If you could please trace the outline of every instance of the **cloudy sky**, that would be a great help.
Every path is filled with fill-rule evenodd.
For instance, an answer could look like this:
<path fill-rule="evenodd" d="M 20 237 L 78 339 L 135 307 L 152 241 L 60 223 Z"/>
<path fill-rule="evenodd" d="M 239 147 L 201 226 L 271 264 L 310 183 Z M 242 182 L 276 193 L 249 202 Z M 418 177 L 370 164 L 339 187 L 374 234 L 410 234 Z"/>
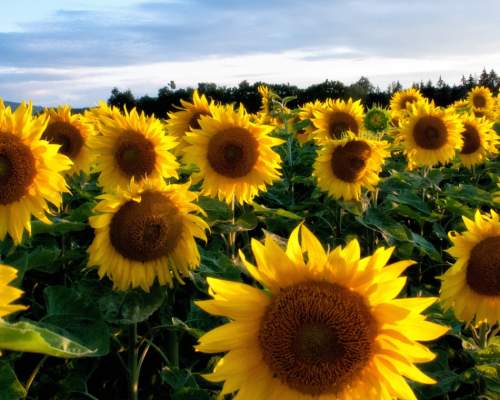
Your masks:
<path fill-rule="evenodd" d="M 91 106 L 108 97 L 112 87 L 129 88 L 137 95 L 156 95 L 158 89 L 172 80 L 179 86 L 194 86 L 199 82 L 212 82 L 232 86 L 245 79 L 249 81 L 284 82 L 304 86 L 331 78 L 350 84 L 363 75 L 382 88 L 397 79 L 407 86 L 415 81 L 442 78 L 451 83 L 458 82 L 462 74 L 477 74 L 484 68 L 500 71 L 500 0 L 316 0 L 302 1 L 258 0 L 152 0 L 9 0 L 3 3 L 0 18 L 0 97 L 13 102 L 31 98 L 35 104 L 54 105 L 67 102 L 75 106 Z"/>

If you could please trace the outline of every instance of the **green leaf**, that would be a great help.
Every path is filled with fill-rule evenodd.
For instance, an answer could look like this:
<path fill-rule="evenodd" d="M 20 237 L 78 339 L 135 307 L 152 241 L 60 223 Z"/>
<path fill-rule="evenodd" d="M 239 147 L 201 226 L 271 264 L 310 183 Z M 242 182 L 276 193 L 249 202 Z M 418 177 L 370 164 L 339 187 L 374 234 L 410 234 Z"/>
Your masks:
<path fill-rule="evenodd" d="M 431 210 L 429 206 L 426 202 L 422 200 L 422 198 L 418 196 L 414 193 L 408 190 L 399 192 L 398 194 L 389 194 L 386 198 L 388 201 L 392 201 L 398 204 L 403 204 L 411 207 L 417 210 L 426 215 L 431 215 Z"/>
<path fill-rule="evenodd" d="M 15 373 L 7 362 L 0 362 L 0 400 L 15 400 L 25 398 L 26 392 L 23 386 L 19 381 Z"/>
<path fill-rule="evenodd" d="M 40 221 L 32 221 L 32 236 L 39 234 L 46 233 L 54 235 L 60 235 L 72 232 L 84 231 L 87 227 L 86 223 L 79 222 L 75 222 L 59 218 L 55 217 L 57 218 L 52 218 L 52 224 L 46 224 Z"/>
<path fill-rule="evenodd" d="M 359 222 L 365 226 L 380 231 L 386 240 L 389 242 L 394 239 L 402 241 L 408 241 L 410 236 L 409 230 L 402 224 L 401 224 L 388 215 L 380 208 L 370 208 L 364 215 L 355 217 Z"/>
<path fill-rule="evenodd" d="M 275 215 L 295 220 L 301 220 L 304 219 L 300 216 L 294 213 L 281 208 L 276 209 L 268 208 L 262 205 L 258 204 L 254 202 L 252 204 L 256 213 L 258 214 L 269 215 Z"/>
<path fill-rule="evenodd" d="M 412 239 L 419 250 L 423 253 L 428 256 L 434 261 L 438 262 L 442 262 L 442 258 L 439 252 L 432 243 L 427 240 L 422 236 L 413 232 L 411 232 Z"/>
<path fill-rule="evenodd" d="M 200 197 L 198 200 L 198 204 L 207 214 L 207 223 L 211 226 L 220 221 L 226 222 L 232 219 L 232 212 L 229 206 L 224 202 L 214 199 L 206 197 Z"/>

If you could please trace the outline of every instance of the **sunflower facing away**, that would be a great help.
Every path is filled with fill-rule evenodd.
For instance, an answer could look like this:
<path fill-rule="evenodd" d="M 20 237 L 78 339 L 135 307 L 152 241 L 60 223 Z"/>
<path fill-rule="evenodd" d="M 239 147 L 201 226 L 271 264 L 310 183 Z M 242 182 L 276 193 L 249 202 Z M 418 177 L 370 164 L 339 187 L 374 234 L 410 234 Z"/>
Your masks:
<path fill-rule="evenodd" d="M 492 325 L 500 321 L 500 223 L 498 214 L 492 210 L 489 215 L 477 211 L 473 220 L 463 217 L 467 230 L 460 234 L 451 231 L 449 236 L 453 245 L 448 251 L 456 260 L 455 264 L 442 276 L 441 301 L 445 308 L 453 308 L 456 316 L 462 320 L 471 321 L 475 318 L 477 322 L 485 320 Z"/>
<path fill-rule="evenodd" d="M 322 110 L 324 106 L 323 103 L 318 100 L 313 101 L 315 102 L 309 102 L 304 104 L 300 109 L 298 116 L 300 121 L 309 120 L 309 125 L 304 128 L 300 131 L 296 133 L 296 138 L 302 145 L 313 138 L 313 133 L 316 129 L 311 120 L 314 118 L 314 112 L 317 110 Z"/>
<path fill-rule="evenodd" d="M 436 298 L 413 298 L 395 299 L 406 283 L 406 278 L 399 275 L 414 261 L 401 261 L 385 266 L 394 249 L 378 248 L 372 256 L 360 259 L 360 247 L 356 239 L 345 246 L 326 253 L 319 241 L 307 228 L 298 226 L 292 233 L 285 251 L 268 235 L 263 244 L 253 239 L 251 247 L 258 266 L 251 264 L 240 254 L 249 273 L 263 286 L 264 290 L 241 283 L 208 278 L 209 290 L 212 300 L 198 301 L 197 305 L 208 313 L 228 318 L 232 321 L 211 331 L 200 337 L 197 350 L 207 353 L 228 352 L 218 362 L 213 372 L 205 376 L 209 381 L 217 382 L 224 381 L 222 395 L 238 391 L 236 399 L 296 400 L 319 399 L 416 399 L 405 378 L 429 384 L 436 382 L 421 372 L 414 364 L 431 360 L 436 356 L 418 341 L 434 340 L 446 332 L 447 328 L 425 320 L 421 312 L 435 302 Z"/>
<path fill-rule="evenodd" d="M 463 145 L 460 151 L 460 160 L 463 165 L 467 167 L 470 167 L 484 163 L 489 155 L 497 153 L 496 145 L 498 144 L 498 139 L 496 134 L 492 127 L 493 123 L 484 118 L 478 118 L 471 114 L 462 114 L 461 118 L 463 125 L 462 137 L 463 139 Z"/>
<path fill-rule="evenodd" d="M 13 113 L 10 107 L 0 107 L 0 240 L 4 239 L 8 233 L 16 245 L 22 241 L 24 231 L 31 232 L 31 215 L 46 223 L 51 223 L 45 213 L 50 213 L 49 203 L 59 208 L 62 200 L 61 192 L 69 192 L 63 174 L 71 168 L 72 163 L 70 159 L 64 155 L 58 153 L 59 145 L 51 144 L 41 138 L 48 122 L 46 117 L 32 117 L 32 106 L 22 103 Z"/>
<path fill-rule="evenodd" d="M 419 89 L 412 88 L 396 92 L 391 98 L 390 103 L 391 116 L 395 116 L 400 117 L 406 114 L 409 110 L 410 105 L 424 100 L 424 96 L 420 93 Z"/>
<path fill-rule="evenodd" d="M 271 107 L 273 99 L 278 97 L 270 88 L 264 85 L 258 85 L 258 92 L 261 97 L 261 106 L 259 111 L 256 116 L 256 122 L 263 124 L 267 124 L 274 125 L 277 121 L 272 115 L 271 111 L 273 111 Z"/>
<path fill-rule="evenodd" d="M 488 88 L 482 86 L 478 86 L 471 89 L 467 96 L 467 100 L 472 110 L 479 113 L 486 114 L 490 113 L 493 109 L 495 105 L 495 100 L 491 92 Z"/>
<path fill-rule="evenodd" d="M 279 178 L 280 156 L 271 148 L 282 143 L 281 139 L 274 138 L 269 135 L 274 127 L 251 123 L 248 115 L 241 105 L 237 111 L 231 106 L 218 106 L 213 108 L 212 116 L 201 116 L 200 122 L 200 129 L 195 129 L 188 133 L 185 140 L 189 144 L 184 150 L 184 161 L 188 164 L 192 163 L 198 166 L 200 171 L 193 175 L 193 180 L 197 182 L 203 179 L 202 193 L 211 197 L 216 197 L 230 204 L 234 201 L 241 203 L 250 203 L 255 195 L 260 191 L 265 191 L 267 186 Z"/>
<path fill-rule="evenodd" d="M 166 122 L 166 129 L 167 133 L 177 138 L 179 143 L 174 150 L 175 155 L 182 155 L 182 150 L 187 144 L 184 140 L 186 133 L 190 131 L 190 129 L 200 129 L 199 121 L 200 115 L 211 115 L 211 107 L 214 103 L 209 104 L 209 103 L 205 95 L 199 95 L 196 89 L 193 94 L 193 102 L 191 103 L 187 101 L 181 100 L 181 106 L 180 111 L 168 113 L 169 118 Z"/>
<path fill-rule="evenodd" d="M 93 127 L 83 116 L 76 114 L 72 114 L 69 105 L 61 106 L 56 109 L 46 109 L 44 114 L 49 117 L 49 122 L 47 127 L 42 136 L 42 138 L 50 142 L 61 146 L 59 152 L 70 158 L 73 162 L 73 166 L 69 173 L 77 173 L 81 171 L 88 173 L 93 161 L 93 156 L 88 146 L 88 140 L 94 132 Z"/>
<path fill-rule="evenodd" d="M 373 190 L 378 183 L 384 160 L 389 155 L 387 142 L 358 137 L 350 133 L 344 139 L 332 141 L 322 147 L 314 164 L 313 176 L 317 177 L 317 185 L 323 191 L 327 192 L 336 199 L 353 200 L 360 200 L 362 187 Z"/>
<path fill-rule="evenodd" d="M 404 148 L 404 152 L 408 159 L 408 164 L 410 169 L 416 166 L 426 166 L 430 167 L 440 163 L 445 163 L 450 161 L 454 158 L 456 151 L 461 149 L 463 145 L 462 133 L 463 129 L 463 125 L 458 116 L 450 110 L 445 110 L 435 106 L 433 102 L 421 101 L 410 106 L 409 117 L 401 122 L 398 139 L 402 144 Z"/>
<path fill-rule="evenodd" d="M 378 107 L 371 107 L 366 113 L 364 120 L 364 125 L 367 130 L 374 132 L 382 132 L 388 129 L 390 121 L 390 116 L 388 112 L 384 108 Z"/>
<path fill-rule="evenodd" d="M 182 278 L 199 265 L 200 257 L 195 238 L 206 240 L 205 231 L 209 226 L 197 214 L 203 211 L 192 202 L 197 199 L 197 194 L 189 191 L 189 183 L 182 185 L 166 185 L 161 181 L 153 182 L 145 179 L 137 185 L 132 179 L 128 190 L 119 190 L 114 194 L 104 194 L 95 209 L 96 215 L 90 218 L 90 224 L 95 230 L 95 238 L 89 249 L 89 267 L 97 267 L 100 278 L 107 276 L 113 281 L 115 289 L 122 290 L 139 287 L 148 292 L 156 278 L 161 285 L 172 285 L 174 278 L 182 283 Z"/>
<path fill-rule="evenodd" d="M 13 287 L 8 284 L 17 278 L 17 270 L 9 266 L 0 264 L 0 319 L 11 313 L 27 309 L 27 306 L 11 304 L 22 296 L 23 291 L 19 289 Z"/>
<path fill-rule="evenodd" d="M 316 129 L 313 134 L 315 139 L 320 143 L 324 143 L 334 139 L 340 139 L 345 132 L 350 131 L 357 135 L 361 132 L 363 126 L 364 114 L 364 109 L 360 100 L 354 101 L 350 99 L 346 101 L 338 99 L 337 100 L 327 99 L 323 109 L 314 111 L 314 117 L 312 121 Z"/>
<path fill-rule="evenodd" d="M 89 144 L 96 155 L 97 161 L 97 168 L 100 172 L 99 183 L 106 191 L 114 191 L 117 187 L 126 188 L 132 177 L 137 182 L 145 178 L 156 179 L 171 177 L 177 178 L 178 163 L 170 150 L 176 146 L 177 142 L 175 138 L 165 135 L 161 121 L 154 117 L 147 117 L 143 112 L 139 114 L 135 108 L 129 112 L 125 109 L 123 114 L 114 107 L 111 116 L 102 116 L 100 122 L 100 134 L 93 137 Z"/>

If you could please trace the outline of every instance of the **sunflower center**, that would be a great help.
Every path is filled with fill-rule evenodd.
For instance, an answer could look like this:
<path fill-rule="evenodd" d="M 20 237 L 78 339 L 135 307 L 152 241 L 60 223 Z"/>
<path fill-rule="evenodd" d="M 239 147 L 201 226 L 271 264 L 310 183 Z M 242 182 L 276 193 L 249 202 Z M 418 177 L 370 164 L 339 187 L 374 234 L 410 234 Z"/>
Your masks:
<path fill-rule="evenodd" d="M 156 162 L 156 155 L 153 143 L 152 143 L 142 135 L 136 132 L 131 131 L 125 133 L 119 138 L 115 154 L 115 159 L 119 167 L 125 175 L 140 179 L 147 175 L 151 174 L 154 170 Z"/>
<path fill-rule="evenodd" d="M 481 95 L 477 95 L 473 97 L 473 103 L 474 107 L 479 108 L 484 108 L 486 105 L 486 99 Z"/>
<path fill-rule="evenodd" d="M 461 154 L 471 154 L 475 152 L 479 149 L 481 145 L 481 141 L 479 133 L 475 127 L 467 123 L 463 125 L 465 129 L 462 133 L 462 137 L 464 141 L 463 148 L 462 146 Z"/>
<path fill-rule="evenodd" d="M 0 132 L 0 205 L 6 205 L 18 201 L 26 194 L 28 188 L 33 181 L 36 175 L 36 163 L 30 148 L 23 143 L 18 137 L 11 134 Z"/>
<path fill-rule="evenodd" d="M 216 134 L 209 140 L 207 157 L 210 165 L 217 173 L 230 178 L 240 178 L 245 176 L 251 172 L 257 161 L 258 155 L 258 143 L 248 130 L 236 127 L 227 129 Z"/>
<path fill-rule="evenodd" d="M 405 110 L 406 109 L 408 105 L 413 103 L 417 100 L 415 97 L 411 96 L 405 96 L 407 97 L 403 97 L 400 103 L 400 105 L 401 109 Z"/>
<path fill-rule="evenodd" d="M 160 192 L 148 191 L 141 194 L 141 202 L 130 201 L 121 206 L 112 218 L 110 226 L 110 241 L 115 250 L 124 257 L 136 261 L 145 262 L 154 260 L 168 255 L 176 246 L 182 233 L 182 222 L 178 210 L 169 199 Z"/>
<path fill-rule="evenodd" d="M 415 125 L 413 134 L 415 142 L 422 148 L 430 150 L 435 150 L 440 148 L 447 143 L 448 133 L 445 124 L 441 119 L 433 116 L 425 116 L 420 118 Z"/>
<path fill-rule="evenodd" d="M 340 392 L 351 382 L 370 360 L 377 329 L 376 322 L 362 296 L 340 285 L 326 282 L 312 281 L 297 284 L 283 289 L 273 299 L 267 309 L 261 322 L 258 340 L 261 348 L 264 360 L 276 378 L 291 388 L 307 395 L 335 394 Z"/>
<path fill-rule="evenodd" d="M 366 167 L 367 162 L 371 154 L 371 148 L 365 141 L 355 140 L 347 143 L 343 146 L 338 146 L 333 152 L 331 160 L 331 167 L 334 174 L 337 178 L 347 182 L 353 183 L 360 179 Z"/>
<path fill-rule="evenodd" d="M 475 245 L 471 251 L 466 273 L 466 281 L 471 289 L 480 294 L 488 296 L 500 296 L 500 236 L 493 236 L 485 239 Z"/>
<path fill-rule="evenodd" d="M 343 112 L 335 112 L 330 115 L 329 128 L 329 134 L 331 138 L 336 139 L 340 139 L 343 133 L 347 132 L 349 130 L 356 134 L 358 133 L 359 128 L 357 123 L 353 116 L 347 113 Z"/>
<path fill-rule="evenodd" d="M 48 125 L 43 135 L 43 138 L 52 143 L 58 144 L 61 146 L 59 152 L 65 155 L 71 159 L 75 159 L 79 155 L 84 143 L 84 139 L 77 128 L 69 123 L 60 121 L 56 121 Z"/>
<path fill-rule="evenodd" d="M 207 112 L 195 112 L 190 119 L 189 124 L 189 128 L 196 129 L 201 129 L 201 127 L 199 123 L 199 120 L 202 115 L 209 115 L 209 113 Z"/>

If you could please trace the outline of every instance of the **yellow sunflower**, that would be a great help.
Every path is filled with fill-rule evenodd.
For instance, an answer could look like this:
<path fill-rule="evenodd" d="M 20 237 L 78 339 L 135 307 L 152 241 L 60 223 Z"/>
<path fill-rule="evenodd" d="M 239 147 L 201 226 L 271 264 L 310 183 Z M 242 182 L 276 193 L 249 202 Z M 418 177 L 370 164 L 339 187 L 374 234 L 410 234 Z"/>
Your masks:
<path fill-rule="evenodd" d="M 458 100 L 451 104 L 448 108 L 453 109 L 451 110 L 459 114 L 465 113 L 469 113 L 470 111 L 469 102 L 466 100 L 461 99 L 463 100 Z"/>
<path fill-rule="evenodd" d="M 168 113 L 169 118 L 166 122 L 166 130 L 168 134 L 172 135 L 178 139 L 178 144 L 174 151 L 176 155 L 181 155 L 183 149 L 187 144 L 184 140 L 186 133 L 190 131 L 190 129 L 200 129 L 199 121 L 200 115 L 211 115 L 211 107 L 213 107 L 213 100 L 210 105 L 205 95 L 199 95 L 196 89 L 193 94 L 193 102 L 191 103 L 187 101 L 181 100 L 181 106 L 180 111 Z"/>
<path fill-rule="evenodd" d="M 405 153 L 408 159 L 409 168 L 416 166 L 433 166 L 439 163 L 445 163 L 450 161 L 454 158 L 456 150 L 460 150 L 463 145 L 463 141 L 461 133 L 463 130 L 463 125 L 458 116 L 450 110 L 445 110 L 435 106 L 433 102 L 422 101 L 413 104 L 410 106 L 408 118 L 400 121 L 400 127 L 398 141 L 402 143 Z"/>
<path fill-rule="evenodd" d="M 453 308 L 456 316 L 461 320 L 472 321 L 475 317 L 476 321 L 485 321 L 492 325 L 500 321 L 500 223 L 498 214 L 492 210 L 489 215 L 476 211 L 474 220 L 463 217 L 467 230 L 460 234 L 451 231 L 449 235 L 453 245 L 448 251 L 456 260 L 455 264 L 442 276 L 441 301 L 445 308 Z"/>
<path fill-rule="evenodd" d="M 390 101 L 390 106 L 391 114 L 393 118 L 397 118 L 405 115 L 409 110 L 410 105 L 425 99 L 419 90 L 414 88 L 410 88 L 410 89 L 399 91 L 393 94 Z"/>
<path fill-rule="evenodd" d="M 327 192 L 336 199 L 353 200 L 360 200 L 362 187 L 372 191 L 379 181 L 379 177 L 384 161 L 389 155 L 387 142 L 358 137 L 351 133 L 340 140 L 334 140 L 322 147 L 314 164 L 313 175 L 317 180 L 318 187 L 323 191 Z"/>
<path fill-rule="evenodd" d="M 309 125 L 304 128 L 300 131 L 296 133 L 296 137 L 299 143 L 303 144 L 312 139 L 313 139 L 313 133 L 316 129 L 311 120 L 314 118 L 314 112 L 323 110 L 324 106 L 323 103 L 318 100 L 313 101 L 315 102 L 309 102 L 304 104 L 300 109 L 298 116 L 300 121 L 309 121 Z"/>
<path fill-rule="evenodd" d="M 17 278 L 17 270 L 9 266 L 0 264 L 0 319 L 11 313 L 27 309 L 27 306 L 11 304 L 22 296 L 23 291 L 19 289 L 13 287 L 8 284 Z"/>
<path fill-rule="evenodd" d="M 357 135 L 360 133 L 363 127 L 364 115 L 364 109 L 360 100 L 354 101 L 350 99 L 346 101 L 338 99 L 337 100 L 327 99 L 322 109 L 313 111 L 314 115 L 312 122 L 316 129 L 313 133 L 314 139 L 321 143 L 329 142 L 329 140 L 341 138 L 345 132 L 350 131 Z"/>
<path fill-rule="evenodd" d="M 73 173 L 83 172 L 88 173 L 94 160 L 92 153 L 88 146 L 88 141 L 94 133 L 93 126 L 81 115 L 72 113 L 69 105 L 61 106 L 56 109 L 46 109 L 44 113 L 49 119 L 48 125 L 42 136 L 42 138 L 52 143 L 60 145 L 59 152 L 70 158 L 73 162 L 73 168 L 68 172 Z"/>
<path fill-rule="evenodd" d="M 106 191 L 114 191 L 117 187 L 126 188 L 133 177 L 137 183 L 145 178 L 156 179 L 171 177 L 178 178 L 177 171 L 179 165 L 174 155 L 169 151 L 177 145 L 175 138 L 165 135 L 161 121 L 154 117 L 147 117 L 143 112 L 139 114 L 135 108 L 129 112 L 125 109 L 122 114 L 118 109 L 112 109 L 111 116 L 102 116 L 100 123 L 100 135 L 95 135 L 89 143 L 97 159 L 97 168 L 100 172 L 99 183 Z"/>
<path fill-rule="evenodd" d="M 114 106 L 109 106 L 104 100 L 100 100 L 97 107 L 90 108 L 84 112 L 84 116 L 87 121 L 92 124 L 95 134 L 100 134 L 101 131 L 100 126 L 101 122 L 108 118 L 112 118 L 115 112 L 119 112 L 118 108 Z"/>
<path fill-rule="evenodd" d="M 495 100 L 491 92 L 488 88 L 482 86 L 478 86 L 471 89 L 467 96 L 467 100 L 471 109 L 475 112 L 479 112 L 481 117 L 482 116 L 491 112 L 495 105 Z"/>
<path fill-rule="evenodd" d="M 295 400 L 320 399 L 417 399 L 405 378 L 432 385 L 435 381 L 421 372 L 414 364 L 432 360 L 436 356 L 418 341 L 434 340 L 446 332 L 447 328 L 425 320 L 421 312 L 435 302 L 436 298 L 413 298 L 395 299 L 406 283 L 406 278 L 399 275 L 414 261 L 400 261 L 386 266 L 394 249 L 378 248 L 372 256 L 360 258 L 360 246 L 356 239 L 345 246 L 326 253 L 319 241 L 307 228 L 298 226 L 292 233 L 285 251 L 268 235 L 263 244 L 253 239 L 251 247 L 258 266 L 251 265 L 240 252 L 243 262 L 251 276 L 263 286 L 264 290 L 242 283 L 208 278 L 209 292 L 213 299 L 195 302 L 199 307 L 211 314 L 230 318 L 230 322 L 207 333 L 200 338 L 197 350 L 207 353 L 228 353 L 217 362 L 213 372 L 204 377 L 210 381 L 217 382 L 224 381 L 222 395 L 238 391 L 237 399 Z"/>
<path fill-rule="evenodd" d="M 277 123 L 276 119 L 272 115 L 272 101 L 278 97 L 270 88 L 264 85 L 258 85 L 258 91 L 261 97 L 261 106 L 259 111 L 256 115 L 256 122 L 261 124 L 265 124 L 274 125 Z"/>
<path fill-rule="evenodd" d="M 231 106 L 219 106 L 212 109 L 212 116 L 201 116 L 199 123 L 201 128 L 188 132 L 185 141 L 190 144 L 184 149 L 184 161 L 188 164 L 192 163 L 199 167 L 200 171 L 192 176 L 195 182 L 203 180 L 202 193 L 206 195 L 224 200 L 230 204 L 235 200 L 239 203 L 250 203 L 254 196 L 278 179 L 280 175 L 279 171 L 281 160 L 279 155 L 271 148 L 284 142 L 269 135 L 274 127 L 251 123 L 248 115 L 241 105 L 237 111 Z"/>
<path fill-rule="evenodd" d="M 51 144 L 41 138 L 49 120 L 45 116 L 33 117 L 32 106 L 22 103 L 14 113 L 10 107 L 0 107 L 0 240 L 4 239 L 8 232 L 15 244 L 21 243 L 24 230 L 31 234 L 31 215 L 46 223 L 51 223 L 45 213 L 50 213 L 49 203 L 59 208 L 62 200 L 61 193 L 69 191 L 64 178 L 63 173 L 71 168 L 72 162 L 68 157 L 58 153 L 59 145 Z"/>
<path fill-rule="evenodd" d="M 172 286 L 174 278 L 182 282 L 181 276 L 185 276 L 199 265 L 200 257 L 195 238 L 206 240 L 205 231 L 209 226 L 196 213 L 203 213 L 202 209 L 193 203 L 197 198 L 197 194 L 189 191 L 190 183 L 182 185 L 166 185 L 161 181 L 144 180 L 137 184 L 132 180 L 127 190 L 119 190 L 114 194 L 103 194 L 95 209 L 96 215 L 90 218 L 90 224 L 95 230 L 95 238 L 88 250 L 89 256 L 88 267 L 97 267 L 100 278 L 107 276 L 113 281 L 115 289 L 122 290 L 139 287 L 148 292 L 157 277 L 161 285 L 168 284 Z"/>
<path fill-rule="evenodd" d="M 484 163 L 488 156 L 498 152 L 496 148 L 498 141 L 496 133 L 493 129 L 493 123 L 484 118 L 477 118 L 472 114 L 462 114 L 461 118 L 463 125 L 462 137 L 463 139 L 463 145 L 460 151 L 460 161 L 464 166 L 469 167 Z"/>

